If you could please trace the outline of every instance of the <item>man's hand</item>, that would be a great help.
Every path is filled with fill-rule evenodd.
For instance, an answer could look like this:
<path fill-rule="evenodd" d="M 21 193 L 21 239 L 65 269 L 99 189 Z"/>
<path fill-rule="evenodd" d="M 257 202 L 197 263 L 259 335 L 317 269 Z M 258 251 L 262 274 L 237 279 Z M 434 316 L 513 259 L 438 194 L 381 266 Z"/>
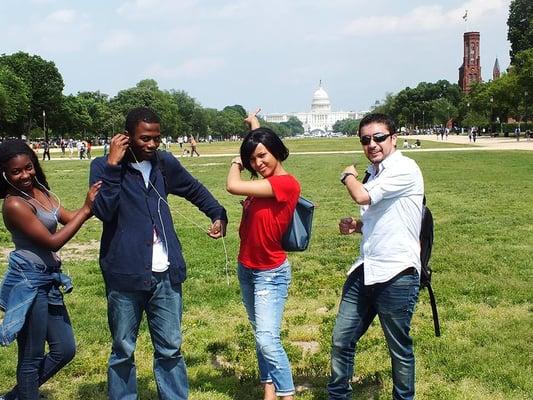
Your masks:
<path fill-rule="evenodd" d="M 217 239 L 226 235 L 226 228 L 227 222 L 222 220 L 215 220 L 211 226 L 208 231 L 208 235 L 212 238 Z"/>
<path fill-rule="evenodd" d="M 356 179 L 358 177 L 358 173 L 354 165 L 353 164 L 348 166 L 347 166 L 343 172 L 343 173 L 347 173 L 352 174 L 355 176 Z"/>
<path fill-rule="evenodd" d="M 119 133 L 112 138 L 110 143 L 110 147 L 108 159 L 108 164 L 113 165 L 117 165 L 123 159 L 126 152 L 129 147 L 130 137 L 122 133 Z"/>
<path fill-rule="evenodd" d="M 339 226 L 340 234 L 347 235 L 355 233 L 361 233 L 362 222 L 359 220 L 355 220 L 351 217 L 345 217 L 340 219 Z"/>

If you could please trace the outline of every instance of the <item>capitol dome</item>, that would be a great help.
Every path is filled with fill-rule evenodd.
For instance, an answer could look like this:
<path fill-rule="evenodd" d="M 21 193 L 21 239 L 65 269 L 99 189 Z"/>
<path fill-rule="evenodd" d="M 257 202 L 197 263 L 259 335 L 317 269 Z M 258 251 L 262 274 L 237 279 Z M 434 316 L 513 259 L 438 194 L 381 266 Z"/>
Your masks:
<path fill-rule="evenodd" d="M 327 92 L 322 88 L 321 81 L 319 87 L 314 93 L 311 105 L 311 112 L 329 112 L 331 109 L 331 104 Z"/>

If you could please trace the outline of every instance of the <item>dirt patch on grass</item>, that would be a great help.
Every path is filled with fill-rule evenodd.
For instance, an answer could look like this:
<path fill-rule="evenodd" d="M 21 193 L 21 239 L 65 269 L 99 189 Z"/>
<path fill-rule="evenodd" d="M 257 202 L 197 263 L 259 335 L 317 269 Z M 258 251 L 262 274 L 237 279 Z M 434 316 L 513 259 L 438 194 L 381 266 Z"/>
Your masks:
<path fill-rule="evenodd" d="M 314 341 L 292 341 L 291 343 L 296 346 L 302 349 L 302 353 L 305 354 L 314 354 L 319 352 L 320 350 L 320 346 L 318 342 Z"/>
<path fill-rule="evenodd" d="M 100 243 L 98 240 L 92 240 L 87 242 L 81 243 L 68 243 L 60 250 L 59 254 L 62 261 L 91 260 L 97 260 L 99 251 Z M 0 257 L 2 257 L 2 260 L 7 260 L 9 253 L 13 251 L 14 247 L 0 247 Z"/>

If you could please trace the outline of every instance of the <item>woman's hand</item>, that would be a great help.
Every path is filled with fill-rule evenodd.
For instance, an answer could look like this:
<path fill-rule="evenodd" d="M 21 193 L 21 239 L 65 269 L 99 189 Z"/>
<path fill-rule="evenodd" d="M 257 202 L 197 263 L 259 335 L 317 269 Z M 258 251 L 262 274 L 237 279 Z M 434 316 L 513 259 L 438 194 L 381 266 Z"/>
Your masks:
<path fill-rule="evenodd" d="M 261 108 L 257 108 L 254 112 L 250 113 L 245 119 L 244 121 L 250 127 L 251 131 L 260 127 L 259 119 L 258 121 L 257 115 L 261 110 Z"/>
<path fill-rule="evenodd" d="M 240 172 L 241 171 L 245 168 L 244 167 L 240 156 L 236 156 L 238 157 L 234 157 L 231 162 L 230 167 L 234 167 L 232 166 L 234 165 L 238 166 Z"/>
<path fill-rule="evenodd" d="M 92 185 L 87 193 L 83 208 L 87 211 L 88 211 L 88 215 L 89 217 L 92 213 L 92 206 L 97 195 L 100 189 L 102 182 L 103 181 L 97 181 Z"/>

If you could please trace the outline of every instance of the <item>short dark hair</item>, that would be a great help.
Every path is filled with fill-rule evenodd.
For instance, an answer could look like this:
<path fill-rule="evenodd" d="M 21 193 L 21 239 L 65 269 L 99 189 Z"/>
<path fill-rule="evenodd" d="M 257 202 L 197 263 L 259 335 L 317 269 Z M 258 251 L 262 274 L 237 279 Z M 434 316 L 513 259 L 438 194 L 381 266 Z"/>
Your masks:
<path fill-rule="evenodd" d="M 37 181 L 47 189 L 50 189 L 44 173 L 40 165 L 36 154 L 23 140 L 17 139 L 10 139 L 0 143 L 0 167 L 2 175 L 6 172 L 6 164 L 12 159 L 20 155 L 27 155 L 32 163 L 35 170 Z M 0 179 L 0 198 L 5 199 L 7 192 L 9 185 L 3 175 Z"/>
<path fill-rule="evenodd" d="M 385 114 L 379 113 L 372 113 L 366 115 L 360 122 L 358 130 L 358 135 L 361 136 L 361 131 L 363 127 L 372 123 L 380 123 L 385 125 L 388 129 L 388 133 L 392 134 L 396 134 L 396 129 L 395 124 L 391 117 Z"/>
<path fill-rule="evenodd" d="M 132 136 L 135 134 L 135 129 L 137 125 L 141 122 L 152 123 L 156 123 L 160 124 L 160 119 L 158 115 L 151 109 L 147 107 L 138 107 L 129 111 L 126 117 L 125 126 L 126 131 Z"/>
<path fill-rule="evenodd" d="M 272 155 L 279 161 L 283 161 L 289 157 L 289 151 L 277 134 L 272 129 L 264 127 L 261 127 L 249 132 L 244 138 L 240 148 L 240 154 L 243 165 L 254 177 L 257 177 L 257 172 L 251 167 L 250 159 L 258 144 L 263 144 Z"/>

